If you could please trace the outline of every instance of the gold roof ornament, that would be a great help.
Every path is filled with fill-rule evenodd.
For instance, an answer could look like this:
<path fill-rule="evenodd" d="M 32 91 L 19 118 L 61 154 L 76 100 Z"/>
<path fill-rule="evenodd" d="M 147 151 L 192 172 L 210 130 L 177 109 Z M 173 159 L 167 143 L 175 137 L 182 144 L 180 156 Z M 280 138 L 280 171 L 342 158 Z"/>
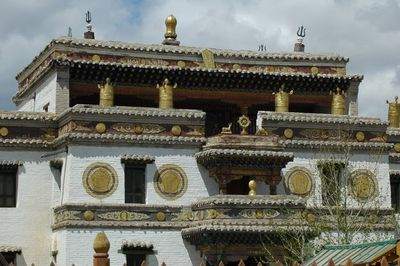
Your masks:
<path fill-rule="evenodd" d="M 172 14 L 165 19 L 166 31 L 164 35 L 165 38 L 162 44 L 167 45 L 174 45 L 178 46 L 180 43 L 180 42 L 176 40 L 177 36 L 176 32 L 177 20 Z"/>
<path fill-rule="evenodd" d="M 173 87 L 172 85 L 171 87 L 170 82 L 166 77 L 163 82 L 161 86 L 158 84 L 156 85 L 157 89 L 159 89 L 159 108 L 165 109 L 169 109 L 173 108 L 173 89 L 175 89 L 177 88 L 177 84 L 175 83 Z"/>
<path fill-rule="evenodd" d="M 110 248 L 110 243 L 105 233 L 103 232 L 101 232 L 97 234 L 93 243 L 93 249 L 94 249 L 96 253 L 108 253 L 108 252 Z"/>
<path fill-rule="evenodd" d="M 251 196 L 256 196 L 256 192 L 257 184 L 255 180 L 253 179 L 251 179 L 248 184 L 249 190 L 249 191 L 248 195 Z"/>
<path fill-rule="evenodd" d="M 273 92 L 273 95 L 275 95 L 275 112 L 289 112 L 289 97 L 292 93 L 293 95 L 293 90 L 291 90 L 288 92 L 285 91 L 285 84 L 283 83 L 280 88 L 278 92 Z"/>
<path fill-rule="evenodd" d="M 395 96 L 394 101 L 392 102 L 386 101 L 389 106 L 388 115 L 389 127 L 396 128 L 398 128 L 400 124 L 400 105 L 398 102 L 398 96 Z"/>
<path fill-rule="evenodd" d="M 335 92 L 330 91 L 332 92 L 329 93 L 333 96 L 332 97 L 331 114 L 336 115 L 344 115 L 345 113 L 345 104 L 346 100 L 345 99 L 346 97 L 345 92 L 338 87 L 337 87 Z"/>
<path fill-rule="evenodd" d="M 99 106 L 102 107 L 112 107 L 114 104 L 114 89 L 112 84 L 110 78 L 106 78 L 106 80 L 104 84 L 98 84 L 98 88 L 100 89 L 100 97 Z"/>
<path fill-rule="evenodd" d="M 242 129 L 240 134 L 243 135 L 248 135 L 248 127 L 250 126 L 251 122 L 248 116 L 244 115 L 243 115 L 239 117 L 237 123 L 238 121 L 238 123 Z"/>

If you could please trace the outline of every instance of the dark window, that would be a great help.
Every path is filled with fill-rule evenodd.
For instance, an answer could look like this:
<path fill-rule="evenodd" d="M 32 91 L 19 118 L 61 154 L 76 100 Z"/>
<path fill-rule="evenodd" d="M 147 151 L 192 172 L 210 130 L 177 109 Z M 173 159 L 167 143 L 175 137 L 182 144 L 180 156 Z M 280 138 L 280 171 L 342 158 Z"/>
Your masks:
<path fill-rule="evenodd" d="M 16 207 L 16 194 L 17 190 L 16 188 L 17 184 L 16 179 L 16 171 L 10 170 L 0 170 L 0 207 Z"/>
<path fill-rule="evenodd" d="M 336 206 L 340 204 L 341 200 L 341 189 L 344 184 L 343 176 L 344 172 L 344 163 L 326 162 L 328 163 L 322 163 L 318 165 L 318 169 L 320 174 L 322 193 L 322 201 L 323 205 L 328 206 Z"/>
<path fill-rule="evenodd" d="M 391 192 L 391 198 L 392 208 L 397 212 L 399 212 L 400 210 L 400 176 L 391 176 L 390 180 Z"/>
<path fill-rule="evenodd" d="M 248 182 L 249 184 L 250 178 L 249 176 L 243 176 L 241 179 L 233 180 L 227 184 L 226 189 L 226 194 L 235 195 L 248 195 L 249 191 Z"/>
<path fill-rule="evenodd" d="M 145 203 L 145 165 L 125 165 L 125 203 Z"/>
<path fill-rule="evenodd" d="M 0 254 L 0 265 L 4 265 L 3 264 L 6 263 L 5 265 L 10 265 L 8 264 L 13 263 L 13 265 L 16 265 L 16 260 L 15 262 L 16 254 L 15 252 L 3 252 L 1 253 Z"/>
<path fill-rule="evenodd" d="M 145 259 L 146 261 L 146 256 L 143 254 L 127 254 L 126 256 L 127 262 L 127 266 L 141 266 L 142 263 Z"/>

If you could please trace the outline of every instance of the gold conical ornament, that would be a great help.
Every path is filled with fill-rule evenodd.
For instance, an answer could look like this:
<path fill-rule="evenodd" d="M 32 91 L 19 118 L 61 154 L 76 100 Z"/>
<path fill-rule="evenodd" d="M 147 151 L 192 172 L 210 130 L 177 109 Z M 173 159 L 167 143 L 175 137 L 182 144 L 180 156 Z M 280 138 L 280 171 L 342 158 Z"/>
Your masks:
<path fill-rule="evenodd" d="M 248 184 L 249 190 L 249 191 L 248 195 L 251 196 L 255 196 L 256 194 L 257 183 L 256 182 L 253 178 L 252 180 L 250 180 Z"/>
<path fill-rule="evenodd" d="M 114 89 L 112 84 L 110 78 L 106 78 L 106 80 L 104 84 L 98 84 L 98 88 L 100 89 L 100 97 L 99 106 L 102 107 L 112 107 L 114 104 Z"/>
<path fill-rule="evenodd" d="M 397 95 L 394 99 L 394 102 L 389 102 L 387 99 L 387 104 L 389 104 L 388 115 L 389 127 L 396 128 L 398 128 L 400 123 L 399 124 L 400 114 L 400 106 L 398 102 L 398 97 Z"/>
<path fill-rule="evenodd" d="M 165 39 L 164 38 L 163 44 L 168 45 L 179 45 L 180 42 L 176 40 L 177 36 L 176 32 L 177 20 L 172 14 L 165 19 L 166 31 L 164 35 Z"/>
<path fill-rule="evenodd" d="M 174 86 L 172 86 L 170 85 L 170 81 L 166 78 L 163 82 L 161 86 L 158 83 L 157 85 L 157 89 L 159 89 L 159 108 L 166 109 L 174 108 L 173 107 L 173 89 L 175 89 L 177 88 L 177 84 L 175 82 Z"/>
<path fill-rule="evenodd" d="M 344 115 L 345 113 L 345 92 L 338 87 L 337 87 L 335 92 L 330 91 L 332 92 L 329 93 L 333 96 L 332 97 L 331 114 L 336 115 Z"/>
<path fill-rule="evenodd" d="M 96 253 L 108 253 L 108 252 L 110 248 L 110 243 L 105 233 L 103 232 L 101 232 L 97 234 L 93 243 L 93 249 L 94 249 Z"/>
<path fill-rule="evenodd" d="M 278 92 L 273 92 L 273 95 L 275 95 L 275 112 L 289 112 L 289 96 L 294 93 L 292 89 L 290 92 L 286 92 L 285 89 L 285 84 L 282 84 Z"/>

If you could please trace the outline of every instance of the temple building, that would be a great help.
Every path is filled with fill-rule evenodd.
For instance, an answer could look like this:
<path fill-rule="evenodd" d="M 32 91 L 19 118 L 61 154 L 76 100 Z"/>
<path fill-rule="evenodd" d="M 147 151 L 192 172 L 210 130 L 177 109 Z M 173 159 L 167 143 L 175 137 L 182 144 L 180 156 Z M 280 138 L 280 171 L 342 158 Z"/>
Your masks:
<path fill-rule="evenodd" d="M 97 40 L 90 24 L 90 15 L 84 38 L 62 37 L 53 40 L 17 75 L 18 89 L 13 99 L 18 110 L 0 112 L 0 258 L 18 266 L 33 265 L 92 265 L 93 241 L 98 233 L 104 232 L 110 243 L 109 257 L 112 265 L 139 265 L 145 259 L 149 265 L 199 265 L 203 262 L 214 266 L 221 260 L 227 265 L 237 265 L 241 259 L 249 266 L 257 264 L 267 251 L 279 259 L 287 253 L 282 237 L 291 237 L 300 231 L 312 231 L 313 224 L 335 224 L 328 216 L 319 214 L 345 200 L 332 194 L 344 194 L 352 212 L 346 212 L 350 220 L 370 230 L 356 232 L 351 242 L 370 240 L 394 239 L 397 225 L 392 214 L 400 210 L 400 139 L 399 118 L 400 106 L 396 99 L 388 101 L 388 122 L 378 118 L 358 116 L 358 91 L 364 76 L 346 74 L 348 58 L 334 54 L 317 54 L 305 52 L 304 29 L 300 28 L 293 52 L 281 53 L 190 47 L 181 44 L 176 33 L 177 19 L 171 15 L 166 18 L 165 38 L 158 44 L 142 44 L 114 41 Z"/>

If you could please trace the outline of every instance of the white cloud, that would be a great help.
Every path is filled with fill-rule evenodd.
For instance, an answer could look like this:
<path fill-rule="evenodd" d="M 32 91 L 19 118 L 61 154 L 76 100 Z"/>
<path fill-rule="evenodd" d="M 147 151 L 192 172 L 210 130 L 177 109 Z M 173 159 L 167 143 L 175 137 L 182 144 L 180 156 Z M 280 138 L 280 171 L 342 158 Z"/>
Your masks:
<path fill-rule="evenodd" d="M 248 1 L 208 0 L 196 1 L 186 0 L 106 1 L 89 0 L 85 1 L 72 0 L 68 1 L 39 0 L 17 1 L 8 0 L 2 2 L 0 13 L 0 34 L 2 38 L 0 45 L 0 85 L 1 91 L 0 108 L 12 108 L 11 97 L 16 91 L 16 83 L 14 77 L 51 39 L 60 35 L 66 35 L 68 26 L 72 27 L 74 36 L 82 36 L 85 24 L 84 17 L 86 10 L 92 10 L 94 30 L 98 39 L 109 39 L 145 43 L 161 43 L 163 39 L 164 20 L 167 15 L 173 13 L 178 19 L 178 38 L 182 45 L 256 50 L 259 44 L 266 44 L 269 51 L 292 51 L 295 40 L 297 27 L 302 24 L 308 29 L 305 41 L 307 52 L 335 52 L 351 58 L 348 68 L 350 73 L 364 74 L 365 78 L 360 88 L 360 114 L 378 116 L 386 120 L 387 108 L 385 100 L 393 98 L 399 92 L 400 76 L 398 65 L 400 61 L 400 30 L 399 1 L 393 0 L 332 0 L 322 1 L 298 0 L 292 1 L 286 0 L 276 1 L 246 0 Z"/>

